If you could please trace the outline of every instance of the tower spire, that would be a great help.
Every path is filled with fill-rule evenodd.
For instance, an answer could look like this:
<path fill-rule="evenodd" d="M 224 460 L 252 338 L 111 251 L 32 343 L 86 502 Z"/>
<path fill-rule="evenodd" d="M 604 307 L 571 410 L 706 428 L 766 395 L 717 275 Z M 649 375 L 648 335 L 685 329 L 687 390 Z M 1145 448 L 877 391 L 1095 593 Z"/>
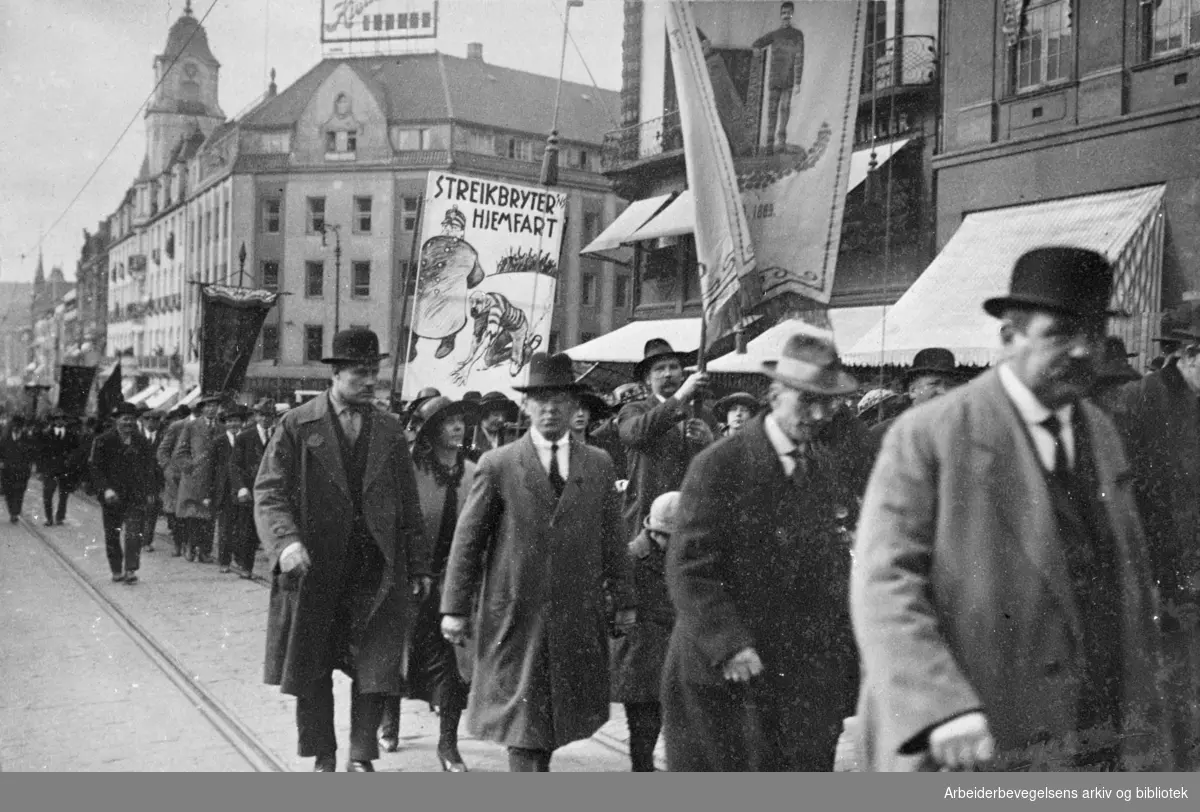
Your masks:
<path fill-rule="evenodd" d="M 193 16 L 193 13 L 191 0 L 186 0 L 185 5 L 184 14 L 187 16 Z"/>

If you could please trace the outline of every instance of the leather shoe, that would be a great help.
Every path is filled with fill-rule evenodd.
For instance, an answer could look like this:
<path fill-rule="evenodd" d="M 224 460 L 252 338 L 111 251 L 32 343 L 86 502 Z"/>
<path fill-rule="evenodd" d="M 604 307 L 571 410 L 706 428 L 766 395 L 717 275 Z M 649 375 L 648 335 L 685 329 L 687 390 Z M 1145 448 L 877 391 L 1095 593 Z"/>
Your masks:
<path fill-rule="evenodd" d="M 437 749 L 438 758 L 443 772 L 456 773 L 464 773 L 469 771 L 462 759 L 456 747 L 445 747 L 439 746 Z"/>
<path fill-rule="evenodd" d="M 55 523 L 53 520 L 47 520 L 44 522 L 44 526 L 49 527 L 53 527 Z"/>
<path fill-rule="evenodd" d="M 369 772 L 375 772 L 372 761 L 368 760 L 350 760 L 346 766 L 346 772 L 358 772 L 362 773 Z"/>
<path fill-rule="evenodd" d="M 393 753 L 397 752 L 400 750 L 398 737 L 382 736 L 378 738 L 380 747 L 384 752 Z"/>
<path fill-rule="evenodd" d="M 336 772 L 336 757 L 331 755 L 329 756 L 320 756 L 316 758 L 313 770 L 315 772 Z"/>

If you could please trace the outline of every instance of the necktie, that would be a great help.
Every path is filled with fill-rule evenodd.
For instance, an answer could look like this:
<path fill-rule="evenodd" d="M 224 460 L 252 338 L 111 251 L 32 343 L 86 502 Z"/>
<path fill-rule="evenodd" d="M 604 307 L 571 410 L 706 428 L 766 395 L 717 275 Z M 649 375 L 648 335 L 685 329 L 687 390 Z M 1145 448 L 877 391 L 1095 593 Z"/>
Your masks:
<path fill-rule="evenodd" d="M 1040 423 L 1053 437 L 1055 442 L 1054 465 L 1052 473 L 1059 475 L 1065 475 L 1069 473 L 1069 463 L 1065 445 L 1061 433 L 1062 426 L 1057 416 L 1053 414 Z"/>
<path fill-rule="evenodd" d="M 551 484 L 555 491 L 556 495 L 560 497 L 565 487 L 565 481 L 559 469 L 557 453 L 558 443 L 552 443 L 551 448 L 551 456 L 549 472 L 549 477 Z"/>
<path fill-rule="evenodd" d="M 808 466 L 808 462 L 806 454 L 806 448 L 802 446 L 798 446 L 787 453 L 787 456 L 791 458 L 795 464 L 791 476 L 792 479 L 801 479 L 807 474 Z"/>
<path fill-rule="evenodd" d="M 350 445 L 353 446 L 357 441 L 361 424 L 359 415 L 353 408 L 347 407 L 341 412 L 341 421 L 343 430 Z"/>

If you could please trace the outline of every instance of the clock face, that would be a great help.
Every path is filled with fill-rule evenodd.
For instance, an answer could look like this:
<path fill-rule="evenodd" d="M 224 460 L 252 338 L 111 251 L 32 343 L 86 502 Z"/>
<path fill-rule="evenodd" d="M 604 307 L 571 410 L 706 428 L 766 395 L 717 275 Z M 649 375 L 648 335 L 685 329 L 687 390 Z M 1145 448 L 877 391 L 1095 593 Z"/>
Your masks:
<path fill-rule="evenodd" d="M 197 66 L 193 63 L 186 63 L 184 66 L 184 74 L 189 79 L 193 79 L 196 77 L 198 70 Z"/>

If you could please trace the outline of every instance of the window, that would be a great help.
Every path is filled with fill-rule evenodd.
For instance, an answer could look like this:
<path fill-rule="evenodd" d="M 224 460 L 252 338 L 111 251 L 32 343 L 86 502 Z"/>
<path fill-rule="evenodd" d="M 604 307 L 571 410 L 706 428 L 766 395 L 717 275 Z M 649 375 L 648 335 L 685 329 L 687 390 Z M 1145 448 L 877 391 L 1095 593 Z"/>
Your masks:
<path fill-rule="evenodd" d="M 227 240 L 229 236 L 230 218 L 230 205 L 228 201 L 226 201 L 223 206 L 222 227 L 222 236 Z"/>
<path fill-rule="evenodd" d="M 338 132 L 328 131 L 325 133 L 326 139 L 326 153 L 338 152 Z"/>
<path fill-rule="evenodd" d="M 309 197 L 307 200 L 307 208 L 308 214 L 307 229 L 308 233 L 313 234 L 320 233 L 324 230 L 325 224 L 325 197 Z"/>
<path fill-rule="evenodd" d="M 261 360 L 279 360 L 279 326 L 275 324 L 264 324 L 262 329 L 261 338 Z"/>
<path fill-rule="evenodd" d="M 583 218 L 581 240 L 581 244 L 586 246 L 592 242 L 598 234 L 599 214 L 595 212 L 585 212 Z"/>
<path fill-rule="evenodd" d="M 402 201 L 403 211 L 403 218 L 402 227 L 405 232 L 415 232 L 420 203 L 419 197 L 404 197 Z"/>
<path fill-rule="evenodd" d="M 449 139 L 449 127 L 445 125 L 431 127 L 417 128 L 397 128 L 392 131 L 394 148 L 398 151 L 425 151 L 446 150 Z"/>
<path fill-rule="evenodd" d="M 305 293 L 306 297 L 315 298 L 323 297 L 324 265 L 322 261 L 307 261 L 305 265 L 306 269 L 305 280 Z"/>
<path fill-rule="evenodd" d="M 1143 0 L 1142 5 L 1146 15 L 1144 29 L 1147 33 L 1148 57 L 1156 57 L 1191 46 L 1200 45 L 1200 0 Z"/>
<path fill-rule="evenodd" d="M 585 306 L 590 306 L 596 304 L 596 274 L 588 273 L 581 274 L 581 304 Z"/>
<path fill-rule="evenodd" d="M 357 261 L 352 263 L 352 296 L 357 297 L 369 297 L 370 291 L 371 265 L 369 261 Z"/>
<path fill-rule="evenodd" d="M 507 141 L 507 149 L 506 154 L 508 158 L 525 161 L 533 161 L 533 143 L 529 140 L 517 138 L 509 138 Z"/>
<path fill-rule="evenodd" d="M 629 299 L 629 277 L 622 274 L 617 274 L 614 279 L 614 307 L 619 308 L 624 308 L 628 307 Z"/>
<path fill-rule="evenodd" d="M 262 200 L 261 228 L 263 233 L 279 233 L 281 225 L 281 200 L 278 198 L 266 198 Z"/>
<path fill-rule="evenodd" d="M 276 261 L 262 261 L 261 285 L 268 290 L 277 291 L 279 288 L 279 263 Z"/>
<path fill-rule="evenodd" d="M 468 151 L 480 154 L 495 154 L 496 147 L 494 134 L 490 132 L 472 130 L 468 132 Z"/>
<path fill-rule="evenodd" d="M 319 363 L 323 355 L 323 326 L 319 325 L 305 325 L 305 363 Z"/>
<path fill-rule="evenodd" d="M 1070 0 L 1051 0 L 1028 7 L 1015 46 L 1011 49 L 1014 89 L 1018 92 L 1032 89 L 1071 78 L 1074 55 Z"/>
<path fill-rule="evenodd" d="M 347 130 L 345 136 L 345 152 L 356 152 L 357 144 L 357 134 L 355 130 Z"/>
<path fill-rule="evenodd" d="M 355 233 L 369 234 L 372 228 L 372 197 L 354 197 L 355 216 L 354 221 L 354 229 Z"/>

